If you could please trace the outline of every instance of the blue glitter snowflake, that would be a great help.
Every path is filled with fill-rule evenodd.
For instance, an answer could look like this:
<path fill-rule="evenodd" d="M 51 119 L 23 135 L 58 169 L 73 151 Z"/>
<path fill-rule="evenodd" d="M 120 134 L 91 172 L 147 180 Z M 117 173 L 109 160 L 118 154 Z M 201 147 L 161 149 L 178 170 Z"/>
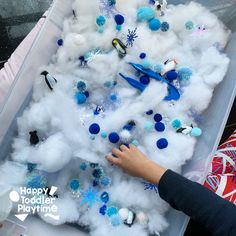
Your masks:
<path fill-rule="evenodd" d="M 156 185 L 148 182 L 142 182 L 144 185 L 144 190 L 153 190 L 157 193 L 158 193 L 158 189 Z"/>
<path fill-rule="evenodd" d="M 109 1 L 107 0 L 100 0 L 100 7 L 99 7 L 102 14 L 108 18 L 114 17 L 114 15 L 116 15 L 118 11 L 116 9 L 114 5 L 110 5 Z"/>
<path fill-rule="evenodd" d="M 97 202 L 101 202 L 100 198 L 99 191 L 98 189 L 94 189 L 93 187 L 89 185 L 90 186 L 86 189 L 85 190 L 81 190 L 81 200 L 80 204 L 88 204 L 90 208 L 94 205 L 93 204 Z"/>
<path fill-rule="evenodd" d="M 137 31 L 137 27 L 133 30 L 128 29 L 127 39 L 126 42 L 126 46 L 131 46 L 132 47 L 134 42 L 136 38 L 138 38 L 137 32 L 135 31 Z"/>

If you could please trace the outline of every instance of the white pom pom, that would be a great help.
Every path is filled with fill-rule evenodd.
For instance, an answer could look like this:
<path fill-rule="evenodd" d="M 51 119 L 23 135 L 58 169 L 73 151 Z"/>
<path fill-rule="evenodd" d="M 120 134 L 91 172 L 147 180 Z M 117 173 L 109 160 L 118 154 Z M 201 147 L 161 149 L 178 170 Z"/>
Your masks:
<path fill-rule="evenodd" d="M 128 219 L 129 211 L 127 208 L 121 208 L 118 212 L 119 215 L 122 220 L 124 221 Z"/>
<path fill-rule="evenodd" d="M 120 133 L 120 137 L 123 142 L 129 142 L 131 138 L 131 133 L 129 131 L 124 129 L 124 131 L 123 129 Z"/>
<path fill-rule="evenodd" d="M 143 212 L 142 211 L 136 214 L 138 215 L 136 216 L 139 223 L 146 226 L 148 223 L 148 219 L 147 215 Z"/>

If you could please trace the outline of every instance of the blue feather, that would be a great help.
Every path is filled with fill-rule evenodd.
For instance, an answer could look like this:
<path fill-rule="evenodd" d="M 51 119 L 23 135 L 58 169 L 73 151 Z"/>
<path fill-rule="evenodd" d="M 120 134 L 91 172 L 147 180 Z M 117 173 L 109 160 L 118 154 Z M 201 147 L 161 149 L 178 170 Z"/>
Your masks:
<path fill-rule="evenodd" d="M 133 79 L 129 77 L 124 76 L 123 74 L 119 73 L 120 76 L 125 80 L 133 87 L 137 89 L 142 92 L 143 92 L 146 87 L 146 86 L 136 80 Z"/>

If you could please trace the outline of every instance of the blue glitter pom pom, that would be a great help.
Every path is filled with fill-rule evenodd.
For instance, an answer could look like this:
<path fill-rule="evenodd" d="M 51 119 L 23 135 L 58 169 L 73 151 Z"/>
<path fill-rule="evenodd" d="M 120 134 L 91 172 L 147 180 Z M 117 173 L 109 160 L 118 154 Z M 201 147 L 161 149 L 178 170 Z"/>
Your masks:
<path fill-rule="evenodd" d="M 103 192 L 100 197 L 102 202 L 107 203 L 109 200 L 109 194 L 107 192 Z"/>
<path fill-rule="evenodd" d="M 119 141 L 120 137 L 119 136 L 116 132 L 113 132 L 109 134 L 109 141 L 112 143 L 117 143 Z"/>
<path fill-rule="evenodd" d="M 165 32 L 169 30 L 169 23 L 167 22 L 162 22 L 161 25 L 161 31 Z"/>
<path fill-rule="evenodd" d="M 162 119 L 162 115 L 158 113 L 157 112 L 154 116 L 154 120 L 157 122 L 160 122 Z"/>
<path fill-rule="evenodd" d="M 156 18 L 149 21 L 149 27 L 152 31 L 156 31 L 160 29 L 161 25 L 161 23 L 159 19 Z"/>
<path fill-rule="evenodd" d="M 78 102 L 76 103 L 80 105 L 85 103 L 87 99 L 86 95 L 82 94 L 84 93 L 78 92 L 75 94 L 75 97 L 76 101 Z"/>
<path fill-rule="evenodd" d="M 95 178 L 99 179 L 103 174 L 103 169 L 101 168 L 97 168 L 93 170 L 92 174 Z"/>
<path fill-rule="evenodd" d="M 163 149 L 167 148 L 168 144 L 168 141 L 164 138 L 162 138 L 158 140 L 156 144 L 159 149 Z"/>
<path fill-rule="evenodd" d="M 142 59 L 146 58 L 146 54 L 145 53 L 141 53 L 139 56 L 141 60 Z"/>
<path fill-rule="evenodd" d="M 99 213 L 102 215 L 106 215 L 107 206 L 105 205 L 104 205 L 99 209 Z"/>
<path fill-rule="evenodd" d="M 181 68 L 178 70 L 178 76 L 180 80 L 184 82 L 188 82 L 190 79 L 193 73 L 192 72 L 189 68 L 185 67 Z"/>
<path fill-rule="evenodd" d="M 145 69 L 149 69 L 151 66 L 151 62 L 149 60 L 145 59 L 142 64 L 142 65 Z"/>
<path fill-rule="evenodd" d="M 175 129 L 177 129 L 181 128 L 182 124 L 180 119 L 174 119 L 171 123 L 172 127 Z"/>
<path fill-rule="evenodd" d="M 31 173 L 27 175 L 27 188 L 43 188 L 47 186 L 47 180 L 44 176 L 40 174 L 41 173 L 37 171 L 35 172 L 31 172 Z"/>
<path fill-rule="evenodd" d="M 89 132 L 92 134 L 98 134 L 100 131 L 100 126 L 96 123 L 92 123 L 94 124 L 91 124 L 89 128 Z"/>
<path fill-rule="evenodd" d="M 112 206 L 111 206 L 107 208 L 107 212 L 106 213 L 108 217 L 112 217 L 110 216 L 115 215 L 118 213 L 118 209 L 116 207 Z"/>
<path fill-rule="evenodd" d="M 141 22 L 146 21 L 148 21 L 154 18 L 155 16 L 155 11 L 150 7 L 140 7 L 139 9 L 138 7 L 137 14 L 137 20 Z"/>
<path fill-rule="evenodd" d="M 99 180 L 100 185 L 104 186 L 105 187 L 110 185 L 111 183 L 111 179 L 109 177 L 105 176 L 101 176 L 101 178 Z"/>
<path fill-rule="evenodd" d="M 96 22 L 98 26 L 102 26 L 105 25 L 106 21 L 106 18 L 105 17 L 101 15 L 102 16 L 98 16 L 96 19 Z"/>
<path fill-rule="evenodd" d="M 189 30 L 193 29 L 194 25 L 195 24 L 191 21 L 187 21 L 185 24 L 186 29 Z"/>
<path fill-rule="evenodd" d="M 87 169 L 87 164 L 84 162 L 80 164 L 80 169 L 84 171 Z"/>
<path fill-rule="evenodd" d="M 59 39 L 57 42 L 58 46 L 63 46 L 64 41 L 62 40 L 64 39 Z"/>
<path fill-rule="evenodd" d="M 80 185 L 80 184 L 79 180 L 75 179 L 74 179 L 70 181 L 69 185 L 71 190 L 73 191 L 77 191 L 79 189 Z"/>
<path fill-rule="evenodd" d="M 150 79 L 149 76 L 145 75 L 144 75 L 140 77 L 140 82 L 145 85 L 148 85 L 150 83 Z"/>
<path fill-rule="evenodd" d="M 113 214 L 110 218 L 111 225 L 115 227 L 119 226 L 121 224 L 121 220 L 118 214 L 114 215 Z"/>
<path fill-rule="evenodd" d="M 84 92 L 86 89 L 86 83 L 83 81 L 78 81 L 77 85 L 77 89 L 81 92 Z"/>
<path fill-rule="evenodd" d="M 156 131 L 161 132 L 163 132 L 165 129 L 165 125 L 161 122 L 157 122 L 155 125 L 155 127 Z"/>

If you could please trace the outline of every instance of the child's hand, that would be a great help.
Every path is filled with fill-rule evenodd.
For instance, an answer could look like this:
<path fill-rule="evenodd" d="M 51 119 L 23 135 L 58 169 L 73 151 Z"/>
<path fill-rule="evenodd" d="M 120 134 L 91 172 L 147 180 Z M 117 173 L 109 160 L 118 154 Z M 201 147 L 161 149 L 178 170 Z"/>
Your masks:
<path fill-rule="evenodd" d="M 158 183 L 162 175 L 165 173 L 166 169 L 162 167 L 148 159 L 146 155 L 143 153 L 137 148 L 134 145 L 130 144 L 129 147 L 122 145 L 120 146 L 120 150 L 115 148 L 112 149 L 112 153 L 115 157 L 111 156 L 113 155 L 108 155 L 107 158 L 109 162 L 118 166 L 125 170 L 127 173 L 133 176 L 143 178 L 150 182 L 154 183 Z"/>

